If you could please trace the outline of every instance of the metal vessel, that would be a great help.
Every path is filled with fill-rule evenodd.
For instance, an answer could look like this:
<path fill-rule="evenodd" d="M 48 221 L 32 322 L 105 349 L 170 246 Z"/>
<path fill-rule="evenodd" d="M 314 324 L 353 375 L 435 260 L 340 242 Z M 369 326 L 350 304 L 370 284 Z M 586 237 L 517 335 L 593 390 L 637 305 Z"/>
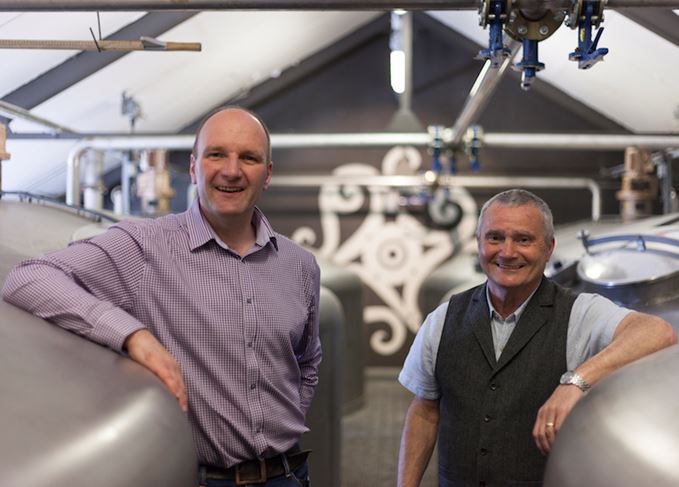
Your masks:
<path fill-rule="evenodd" d="M 544 482 L 545 487 L 607 486 L 628 487 L 644 485 L 663 486 L 679 485 L 679 398 L 679 346 L 673 346 L 624 367 L 599 383 L 578 403 L 560 430 L 548 461 Z M 551 262 L 552 277 L 565 283 L 577 291 L 598 293 L 626 307 L 663 317 L 679 331 L 679 229 L 676 225 L 676 214 L 635 222 L 629 225 L 613 225 L 577 232 L 577 241 L 573 238 Z"/>
<path fill-rule="evenodd" d="M 0 300 L 0 432 L 0 486 L 44 487 L 52 485 L 118 487 L 138 485 L 188 486 L 197 485 L 196 458 L 189 423 L 174 399 L 153 374 L 134 362 L 110 350 L 65 331 Z M 92 221 L 76 213 L 52 206 L 2 199 L 0 203 L 0 283 L 14 265 L 23 259 L 66 246 L 76 231 L 93 225 Z"/>

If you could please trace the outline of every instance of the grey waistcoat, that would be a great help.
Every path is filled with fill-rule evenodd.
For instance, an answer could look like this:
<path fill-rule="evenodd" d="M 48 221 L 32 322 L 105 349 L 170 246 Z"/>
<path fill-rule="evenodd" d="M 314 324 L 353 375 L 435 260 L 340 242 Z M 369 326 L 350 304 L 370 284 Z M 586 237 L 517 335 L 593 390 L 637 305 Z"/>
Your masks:
<path fill-rule="evenodd" d="M 440 486 L 514 485 L 524 482 L 541 482 L 546 460 L 534 443 L 532 431 L 538 410 L 553 392 L 566 368 L 567 327 L 575 297 L 548 279 L 544 279 L 526 307 L 499 359 L 495 358 L 485 284 L 451 297 L 438 351 L 435 374 L 441 392 L 438 449 Z"/>

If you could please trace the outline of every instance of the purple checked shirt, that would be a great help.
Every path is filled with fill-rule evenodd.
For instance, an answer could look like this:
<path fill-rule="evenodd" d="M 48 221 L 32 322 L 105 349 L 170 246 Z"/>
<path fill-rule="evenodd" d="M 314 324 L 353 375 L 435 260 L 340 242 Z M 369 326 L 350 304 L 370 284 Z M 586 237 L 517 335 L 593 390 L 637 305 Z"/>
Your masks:
<path fill-rule="evenodd" d="M 188 391 L 189 415 L 200 463 L 225 467 L 244 461 L 286 451 L 295 444 L 306 430 L 305 415 L 314 393 L 321 354 L 318 329 L 320 272 L 313 255 L 274 231 L 258 208 L 252 220 L 256 230 L 256 243 L 243 258 L 233 252 L 216 236 L 195 202 L 189 211 L 152 220 L 122 221 L 101 235 L 71 244 L 68 248 L 20 263 L 10 274 L 3 289 L 3 299 L 65 328 L 119 351 L 128 335 L 144 327 L 153 333 L 181 365 Z"/>

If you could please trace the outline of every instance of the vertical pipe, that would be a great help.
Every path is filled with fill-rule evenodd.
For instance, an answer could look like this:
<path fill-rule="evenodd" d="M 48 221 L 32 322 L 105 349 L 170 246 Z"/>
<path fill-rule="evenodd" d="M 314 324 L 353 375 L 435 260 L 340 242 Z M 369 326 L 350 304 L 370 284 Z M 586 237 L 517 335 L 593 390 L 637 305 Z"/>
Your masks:
<path fill-rule="evenodd" d="M 103 184 L 101 179 L 101 175 L 103 170 L 103 153 L 100 151 L 93 151 L 89 153 L 89 158 L 85 161 L 84 168 L 84 179 L 85 181 L 83 193 L 83 204 L 84 208 L 94 210 L 101 210 L 103 207 Z"/>
<path fill-rule="evenodd" d="M 75 146 L 69 154 L 67 161 L 66 195 L 66 205 L 77 206 L 77 207 L 81 206 L 80 193 L 80 174 L 81 160 L 84 153 L 88 150 L 86 145 L 81 143 Z"/>
<path fill-rule="evenodd" d="M 131 200 L 132 196 L 131 185 L 131 179 L 135 174 L 136 171 L 133 168 L 133 152 L 130 151 L 125 154 L 121 168 L 121 179 L 122 201 L 122 213 L 128 216 L 131 212 Z"/>
<path fill-rule="evenodd" d="M 399 98 L 399 106 L 400 110 L 411 111 L 412 95 L 412 68 L 413 50 L 412 46 L 413 42 L 412 21 L 412 12 L 407 12 L 401 15 L 401 22 L 402 48 L 404 52 L 405 70 L 405 89 Z"/>

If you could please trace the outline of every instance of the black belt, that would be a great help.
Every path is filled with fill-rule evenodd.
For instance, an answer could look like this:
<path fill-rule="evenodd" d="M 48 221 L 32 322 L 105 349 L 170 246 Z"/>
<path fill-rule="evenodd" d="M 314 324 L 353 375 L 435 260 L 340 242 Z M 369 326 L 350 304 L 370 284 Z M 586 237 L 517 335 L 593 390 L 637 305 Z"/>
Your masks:
<path fill-rule="evenodd" d="M 204 466 L 206 478 L 218 480 L 230 480 L 235 481 L 236 485 L 241 485 L 261 483 L 265 483 L 268 479 L 280 476 L 295 470 L 305 462 L 311 450 L 301 451 L 297 445 L 286 452 L 270 458 L 249 460 L 225 469 L 211 466 Z"/>

